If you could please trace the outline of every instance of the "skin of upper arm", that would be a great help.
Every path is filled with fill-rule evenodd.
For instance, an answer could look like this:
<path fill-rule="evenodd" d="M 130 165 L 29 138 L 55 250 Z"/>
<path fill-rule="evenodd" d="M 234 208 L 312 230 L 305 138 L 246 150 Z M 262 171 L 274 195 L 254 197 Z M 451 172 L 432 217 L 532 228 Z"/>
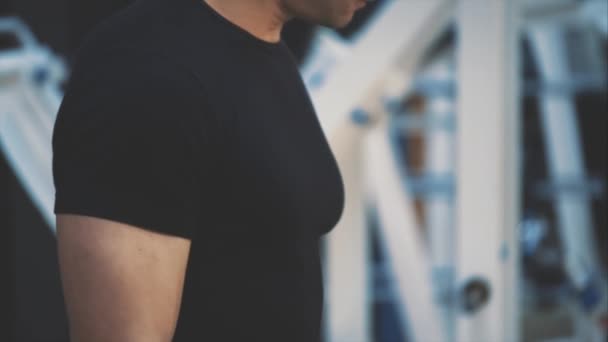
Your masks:
<path fill-rule="evenodd" d="M 129 225 L 104 219 L 78 215 L 58 214 L 57 219 L 57 244 L 61 278 L 72 342 L 140 342 L 169 342 L 173 337 L 178 316 L 191 241 L 187 239 L 159 233 Z"/>

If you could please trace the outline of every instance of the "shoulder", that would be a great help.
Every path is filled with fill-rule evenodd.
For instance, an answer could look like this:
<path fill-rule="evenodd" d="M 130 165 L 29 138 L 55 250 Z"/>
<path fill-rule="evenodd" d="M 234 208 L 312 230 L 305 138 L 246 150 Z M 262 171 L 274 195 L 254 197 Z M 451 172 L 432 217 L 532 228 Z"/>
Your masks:
<path fill-rule="evenodd" d="M 69 76 L 66 92 L 81 87 L 103 87 L 124 84 L 136 84 L 146 87 L 158 86 L 160 81 L 169 82 L 166 86 L 178 86 L 186 84 L 190 86 L 200 86 L 199 82 L 188 67 L 177 59 L 172 57 L 165 50 L 139 42 L 132 44 L 107 44 L 95 46 L 85 45 L 78 54 Z"/>
<path fill-rule="evenodd" d="M 99 54 L 84 57 L 78 61 L 78 65 L 72 71 L 68 81 L 64 97 L 66 104 L 81 102 L 89 107 L 101 103 L 110 103 L 114 101 L 144 101 L 148 103 L 167 101 L 197 101 L 202 100 L 203 94 L 202 84 L 189 68 L 178 61 L 167 56 L 160 51 L 141 46 L 128 47 L 122 46 L 117 46 L 99 52 Z"/>
<path fill-rule="evenodd" d="M 172 51 L 173 42 L 176 38 L 175 29 L 171 26 L 162 10 L 154 6 L 155 1 L 135 1 L 128 6 L 106 18 L 91 29 L 73 56 L 72 74 L 76 79 L 91 76 L 120 74 L 125 75 L 144 71 L 152 77 L 161 76 L 165 69 L 165 74 L 176 74 L 174 78 L 179 77 L 184 78 L 184 70 L 180 70 L 178 60 L 183 51 Z"/>
<path fill-rule="evenodd" d="M 152 45 L 157 32 L 160 28 L 158 24 L 154 25 L 154 21 L 158 22 L 157 14 L 153 13 L 143 5 L 147 1 L 135 1 L 129 5 L 113 13 L 90 28 L 74 53 L 74 58 L 76 66 L 87 63 L 95 58 L 121 46 L 126 47 L 128 46 L 140 48 Z"/>
<path fill-rule="evenodd" d="M 137 73 L 144 74 L 145 78 L 164 78 L 181 84 L 188 83 L 196 83 L 200 86 L 204 85 L 208 88 L 225 74 L 226 68 L 232 61 L 225 47 L 226 43 L 214 33 L 213 27 L 199 15 L 185 13 L 190 10 L 184 6 L 183 1 L 176 1 L 174 6 L 171 1 L 139 0 L 111 16 L 92 29 L 74 55 L 72 69 L 72 75 L 68 83 L 68 88 L 73 79 L 77 87 L 111 81 L 120 77 L 124 78 Z M 89 82 L 92 78 L 96 83 Z"/>
<path fill-rule="evenodd" d="M 180 136 L 188 132 L 187 137 L 200 137 L 197 127 L 208 127 L 204 124 L 213 118 L 206 101 L 207 96 L 198 80 L 189 69 L 173 60 L 155 52 L 132 48 L 116 48 L 93 60 L 82 61 L 79 69 L 74 70 L 57 114 L 53 137 L 54 144 L 63 141 L 84 142 L 88 140 L 126 142 L 137 138 L 150 144 L 161 144 L 164 138 Z"/>

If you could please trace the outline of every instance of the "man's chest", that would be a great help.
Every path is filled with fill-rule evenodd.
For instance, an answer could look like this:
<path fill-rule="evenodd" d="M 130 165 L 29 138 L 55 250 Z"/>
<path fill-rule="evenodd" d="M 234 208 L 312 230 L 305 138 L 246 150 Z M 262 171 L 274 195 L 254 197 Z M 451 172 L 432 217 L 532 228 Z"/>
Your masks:
<path fill-rule="evenodd" d="M 306 92 L 299 80 L 269 76 L 267 80 L 245 84 L 235 90 L 232 107 L 236 118 L 230 152 L 231 177 L 236 187 L 237 202 L 250 216 L 251 222 L 282 231 L 297 228 L 297 232 L 318 234 L 330 231 L 341 215 L 344 203 L 344 192 L 342 180 L 337 164 Z"/>

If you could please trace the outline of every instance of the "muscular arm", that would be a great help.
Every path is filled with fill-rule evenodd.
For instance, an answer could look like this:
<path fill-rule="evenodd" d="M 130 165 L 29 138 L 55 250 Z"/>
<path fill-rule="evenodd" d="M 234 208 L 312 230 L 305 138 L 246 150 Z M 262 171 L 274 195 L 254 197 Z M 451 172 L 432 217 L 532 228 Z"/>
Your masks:
<path fill-rule="evenodd" d="M 190 240 L 179 237 L 167 235 L 112 221 L 85 216 L 62 214 L 57 216 L 57 233 L 60 270 L 69 322 L 71 342 L 170 342 L 173 336 L 179 311 L 186 267 L 190 246 Z"/>

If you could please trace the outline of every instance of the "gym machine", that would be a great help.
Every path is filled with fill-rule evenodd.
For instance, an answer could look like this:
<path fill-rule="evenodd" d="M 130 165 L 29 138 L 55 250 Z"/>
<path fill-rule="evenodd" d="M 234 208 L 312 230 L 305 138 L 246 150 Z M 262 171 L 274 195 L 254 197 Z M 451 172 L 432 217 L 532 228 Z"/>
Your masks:
<path fill-rule="evenodd" d="M 520 95 L 532 91 L 540 100 L 543 135 L 550 178 L 543 191 L 552 197 L 560 239 L 565 249 L 565 270 L 575 292 L 563 304 L 574 328 L 561 341 L 605 341 L 606 333 L 596 321 L 606 309 L 606 279 L 593 238 L 590 196 L 605 193 L 602 181 L 587 176 L 571 93 L 590 87 L 606 89 L 606 66 L 597 42 L 606 38 L 605 1 L 543 0 L 415 0 L 411 1 L 388 0 L 360 32 L 347 42 L 328 29 L 320 29 L 301 71 L 340 167 L 347 189 L 345 212 L 336 229 L 325 238 L 324 266 L 327 296 L 325 331 L 327 342 L 373 342 L 371 304 L 374 299 L 368 212 L 376 213 L 380 245 L 386 259 L 399 324 L 410 341 L 549 341 L 549 337 L 528 337 L 526 290 L 520 257 L 543 231 L 542 225 L 521 219 Z M 1 18 L 0 35 L 14 37 L 0 51 L 0 146 L 22 185 L 54 231 L 52 207 L 54 192 L 51 174 L 51 132 L 68 71 L 64 62 L 35 40 L 28 28 L 18 18 Z M 426 163 L 415 173 L 399 150 L 402 135 L 423 136 Z M 542 82 L 530 86 L 519 78 L 521 37 L 529 39 Z M 580 34 L 584 48 L 577 62 L 588 69 L 581 75 L 574 74 L 565 36 L 572 29 Z M 438 43 L 450 30 L 458 33 L 458 44 Z M 423 106 L 404 102 L 414 97 L 424 98 Z"/>
<path fill-rule="evenodd" d="M 565 250 L 565 267 L 576 294 L 565 304 L 574 327 L 564 341 L 604 341 L 607 332 L 600 326 L 600 313 L 606 310 L 605 273 L 596 254 L 588 198 L 590 192 L 604 193 L 602 181 L 586 178 L 572 100 L 558 89 L 606 88 L 604 61 L 597 43 L 605 38 L 605 2 L 593 1 L 389 1 L 368 27 L 352 41 L 340 41 L 331 31 L 322 31 L 303 71 L 323 125 L 341 165 L 348 191 L 344 218 L 326 240 L 327 337 L 329 341 L 370 341 L 370 307 L 373 270 L 369 268 L 369 243 L 364 204 L 371 203 L 380 218 L 380 233 L 390 266 L 401 325 L 408 328 L 410 341 L 509 341 L 530 340 L 524 328 L 533 323 L 525 322 L 522 272 L 520 264 L 520 240 L 529 236 L 520 217 L 520 95 L 535 90 L 542 105 L 543 133 L 551 179 L 549 187 L 558 218 L 559 235 Z M 420 177 L 408 174 L 396 153 L 395 129 L 407 132 L 421 130 L 426 139 L 427 174 Z M 586 65 L 591 72 L 578 78 L 565 74 L 568 55 L 558 31 L 576 26 L 585 40 L 586 56 L 578 65 Z M 531 41 L 542 82 L 533 87 L 520 80 L 522 35 Z M 395 115 L 394 103 L 412 93 L 427 93 L 427 112 L 421 117 Z M 430 62 L 422 54 L 451 27 L 458 31 L 458 44 Z M 415 197 L 421 189 L 424 194 L 426 235 L 416 220 Z"/>

